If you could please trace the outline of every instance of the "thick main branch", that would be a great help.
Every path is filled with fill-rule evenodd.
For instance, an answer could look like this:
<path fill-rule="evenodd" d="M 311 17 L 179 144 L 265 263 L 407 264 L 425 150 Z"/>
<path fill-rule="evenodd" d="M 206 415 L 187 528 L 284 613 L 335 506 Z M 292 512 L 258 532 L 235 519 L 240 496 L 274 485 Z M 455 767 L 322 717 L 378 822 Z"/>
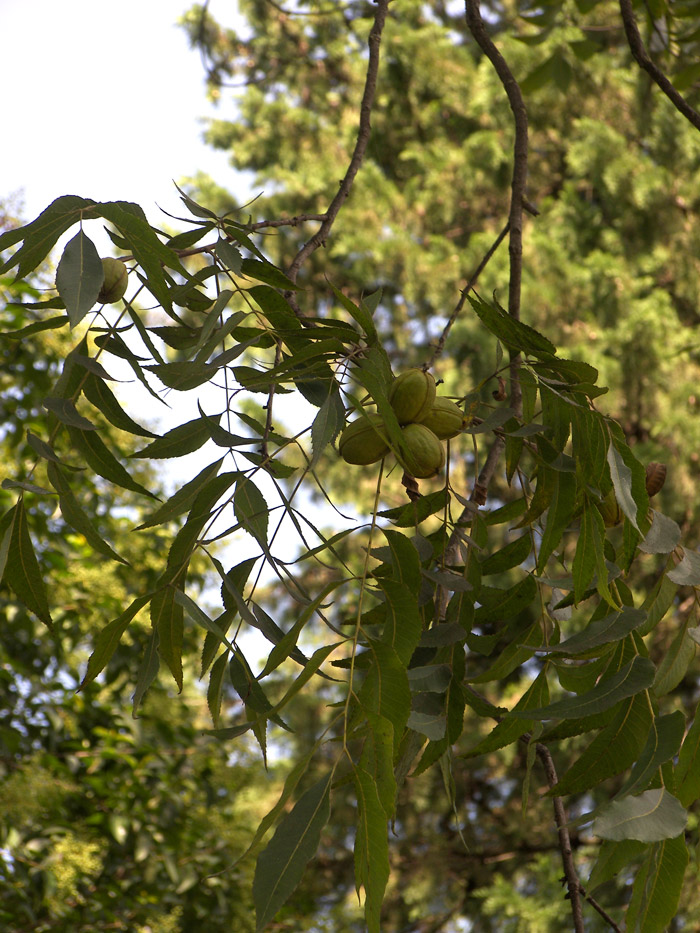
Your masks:
<path fill-rule="evenodd" d="M 633 56 L 642 69 L 646 71 L 658 86 L 673 104 L 695 128 L 700 129 L 700 114 L 690 105 L 656 64 L 652 61 L 647 52 L 641 37 L 633 11 L 631 0 L 619 0 L 621 15 L 628 43 Z"/>

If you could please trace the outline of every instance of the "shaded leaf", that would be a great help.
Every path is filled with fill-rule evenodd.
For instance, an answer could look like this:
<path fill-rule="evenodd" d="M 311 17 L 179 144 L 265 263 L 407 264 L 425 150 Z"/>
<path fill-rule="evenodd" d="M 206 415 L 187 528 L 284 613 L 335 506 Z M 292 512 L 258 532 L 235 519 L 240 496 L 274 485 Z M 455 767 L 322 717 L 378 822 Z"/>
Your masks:
<path fill-rule="evenodd" d="M 646 621 L 646 614 L 642 609 L 626 608 L 619 612 L 615 612 L 602 618 L 591 622 L 584 630 L 561 643 L 553 646 L 543 646 L 542 650 L 551 653 L 561 654 L 572 657 L 583 654 L 589 655 L 594 650 L 620 640 L 634 630 L 640 627 Z"/>
<path fill-rule="evenodd" d="M 217 475 L 223 462 L 223 458 L 210 464 L 202 469 L 199 474 L 175 492 L 167 501 L 148 517 L 146 521 L 137 526 L 136 530 L 154 526 L 171 520 L 188 511 L 192 506 L 196 498 Z M 228 474 L 231 484 L 238 477 L 237 473 Z"/>
<path fill-rule="evenodd" d="M 20 601 L 51 629 L 53 625 L 44 582 L 31 540 L 27 524 L 27 520 L 22 497 L 3 520 L 5 530 L 2 541 L 2 550 L 6 555 L 2 580 L 9 585 Z"/>
<path fill-rule="evenodd" d="M 81 229 L 67 244 L 57 267 L 56 286 L 60 296 L 65 305 L 71 328 L 76 327 L 98 300 L 98 296 L 104 280 L 104 272 L 102 262 L 94 245 Z"/>
<path fill-rule="evenodd" d="M 93 374 L 89 373 L 83 384 L 82 390 L 84 395 L 105 417 L 108 421 L 116 427 L 131 434 L 146 437 L 156 437 L 157 435 L 134 421 L 123 409 L 112 391 L 101 378 Z"/>
<path fill-rule="evenodd" d="M 417 598 L 406 583 L 379 577 L 377 581 L 383 592 L 386 610 L 384 626 L 381 637 L 382 642 L 393 647 L 403 665 L 407 666 L 420 639 L 422 630 L 422 623 Z"/>
<path fill-rule="evenodd" d="M 203 418 L 197 418 L 183 424 L 178 425 L 161 436 L 156 438 L 152 443 L 130 455 L 131 458 L 142 458 L 163 459 L 184 456 L 200 448 L 204 443 L 210 439 L 210 431 L 207 421 Z"/>
<path fill-rule="evenodd" d="M 241 524 L 245 530 L 251 534 L 263 549 L 267 549 L 267 535 L 269 512 L 267 504 L 262 494 L 256 485 L 249 478 L 245 477 L 237 481 L 234 496 L 234 511 L 236 518 Z"/>
<path fill-rule="evenodd" d="M 545 359 L 556 354 L 556 347 L 545 337 L 534 329 L 512 317 L 500 307 L 489 304 L 478 296 L 471 294 L 468 297 L 473 308 L 489 331 L 510 348 Z"/>
<path fill-rule="evenodd" d="M 676 634 L 669 648 L 659 664 L 653 684 L 653 692 L 657 697 L 664 696 L 675 688 L 684 677 L 696 653 L 696 643 L 688 632 L 689 618 L 686 618 Z"/>
<path fill-rule="evenodd" d="M 685 715 L 679 710 L 675 710 L 673 713 L 655 717 L 651 725 L 645 747 L 626 781 L 615 796 L 618 798 L 632 794 L 646 788 L 663 764 L 676 755 L 682 742 L 685 728 Z"/>
<path fill-rule="evenodd" d="M 152 628 L 150 637 L 139 667 L 133 698 L 132 715 L 135 718 L 144 696 L 158 673 L 160 665 L 158 635 L 157 629 Z"/>
<path fill-rule="evenodd" d="M 563 719 L 584 717 L 603 712 L 613 706 L 618 702 L 651 686 L 655 673 L 655 667 L 649 659 L 636 656 L 615 674 L 599 682 L 594 688 L 583 695 L 564 699 L 542 708 L 524 712 L 513 710 L 510 715 L 522 718 L 553 719 Z"/>
<path fill-rule="evenodd" d="M 637 872 L 626 916 L 627 929 L 636 933 L 663 933 L 676 915 L 681 893 L 683 879 L 689 859 L 689 855 L 684 837 L 680 835 L 672 839 L 666 839 L 654 845 Z"/>
<path fill-rule="evenodd" d="M 47 466 L 49 480 L 59 495 L 59 504 L 64 520 L 76 531 L 83 536 L 93 549 L 109 558 L 122 563 L 129 564 L 105 540 L 78 502 L 70 486 L 58 465 L 50 461 Z"/>
<path fill-rule="evenodd" d="M 176 600 L 176 588 L 173 584 L 163 587 L 154 594 L 151 603 L 151 621 L 153 628 L 158 634 L 158 651 L 160 656 L 167 664 L 180 691 L 182 691 L 183 683 L 182 653 L 184 622 L 183 606 Z"/>
<path fill-rule="evenodd" d="M 553 796 L 581 793 L 598 786 L 605 780 L 624 771 L 631 766 L 643 750 L 652 717 L 647 698 L 644 694 L 639 694 L 622 701 L 617 709 L 612 712 L 610 721 L 598 734 L 549 792 Z"/>
<path fill-rule="evenodd" d="M 643 540 L 638 545 L 639 549 L 646 553 L 671 553 L 680 541 L 681 533 L 680 528 L 676 522 L 659 512 L 653 510 L 653 518 L 651 527 Z"/>
<path fill-rule="evenodd" d="M 149 601 L 151 595 L 147 595 L 136 598 L 128 608 L 116 618 L 103 627 L 95 639 L 93 651 L 88 661 L 87 668 L 79 689 L 83 689 L 87 685 L 93 681 L 109 662 L 119 644 L 121 637 L 132 620 Z"/>
<path fill-rule="evenodd" d="M 490 731 L 488 735 L 465 753 L 463 757 L 470 758 L 497 750 L 513 744 L 523 735 L 534 727 L 536 720 L 521 720 L 509 718 L 497 723 Z M 545 671 L 541 672 L 523 695 L 515 706 L 515 710 L 524 710 L 540 707 L 549 700 L 549 687 Z"/>
<path fill-rule="evenodd" d="M 119 486 L 142 494 L 151 498 L 157 498 L 151 492 L 134 480 L 122 465 L 107 448 L 97 431 L 84 431 L 69 425 L 68 429 L 71 440 L 74 446 L 84 457 L 87 463 L 97 474 Z"/>
<path fill-rule="evenodd" d="M 5 272 L 17 265 L 17 278 L 21 279 L 34 270 L 47 256 L 62 234 L 80 219 L 86 219 L 98 216 L 94 209 L 96 202 L 76 196 L 68 195 L 56 199 L 32 222 L 22 227 L 7 231 L 0 236 L 0 250 L 3 250 L 22 240 L 23 244 L 0 268 L 0 273 Z"/>
<path fill-rule="evenodd" d="M 324 450 L 337 436 L 345 423 L 345 410 L 339 393 L 334 387 L 318 411 L 313 421 L 311 429 L 312 453 L 310 468 L 315 466 Z"/>
<path fill-rule="evenodd" d="M 700 555 L 695 551 L 685 549 L 683 558 L 678 565 L 667 573 L 668 579 L 679 585 L 700 586 Z"/>
<path fill-rule="evenodd" d="M 697 709 L 694 718 L 681 747 L 675 772 L 675 776 L 678 798 L 683 806 L 688 807 L 700 797 L 700 716 Z"/>
<path fill-rule="evenodd" d="M 72 400 L 65 398 L 54 398 L 48 397 L 42 400 L 42 406 L 55 415 L 62 423 L 79 429 L 83 431 L 96 431 L 98 427 L 78 413 L 75 404 Z"/>
<path fill-rule="evenodd" d="M 333 775 L 331 771 L 303 794 L 289 813 L 283 818 L 269 843 L 258 857 L 253 884 L 253 900 L 255 905 L 257 922 L 256 930 L 261 931 L 275 915 L 298 885 L 307 864 L 318 848 L 321 833 L 330 816 L 330 788 Z"/>
<path fill-rule="evenodd" d="M 429 692 L 440 694 L 445 692 L 451 680 L 451 667 L 446 664 L 433 664 L 418 667 L 414 667 L 408 670 L 408 682 L 412 693 Z"/>

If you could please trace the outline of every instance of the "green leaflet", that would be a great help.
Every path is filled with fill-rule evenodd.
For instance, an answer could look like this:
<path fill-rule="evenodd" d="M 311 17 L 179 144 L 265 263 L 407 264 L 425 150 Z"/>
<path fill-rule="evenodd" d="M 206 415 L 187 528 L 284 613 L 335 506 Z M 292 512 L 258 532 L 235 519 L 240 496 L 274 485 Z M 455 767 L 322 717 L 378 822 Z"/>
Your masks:
<path fill-rule="evenodd" d="M 379 798 L 388 820 L 395 816 L 397 784 L 394 772 L 393 756 L 394 742 L 393 726 L 388 720 L 367 710 L 363 710 L 368 726 L 359 764 L 361 768 L 373 777 Z"/>
<path fill-rule="evenodd" d="M 411 704 L 411 698 L 406 669 L 395 650 L 389 645 L 371 639 L 367 642 L 370 665 L 359 693 L 359 698 L 362 704 L 371 711 L 389 720 L 393 724 L 395 741 L 398 745 L 407 722 Z"/>
<path fill-rule="evenodd" d="M 158 630 L 152 626 L 151 635 L 142 658 L 137 677 L 133 699 L 132 716 L 136 718 L 137 711 L 148 689 L 157 675 L 160 665 L 158 635 Z"/>
<path fill-rule="evenodd" d="M 260 681 L 267 676 L 289 657 L 297 651 L 297 642 L 304 628 L 314 614 L 324 603 L 329 594 L 339 587 L 343 581 L 337 580 L 330 582 L 321 590 L 310 604 L 301 613 L 289 631 L 282 636 L 272 649 L 264 668 L 259 677 Z"/>
<path fill-rule="evenodd" d="M 312 457 L 309 467 L 313 468 L 318 462 L 323 452 L 335 439 L 341 430 L 345 422 L 345 410 L 337 388 L 334 385 L 314 418 L 311 429 Z"/>
<path fill-rule="evenodd" d="M 131 454 L 131 459 L 140 458 L 163 459 L 184 456 L 199 449 L 204 443 L 210 439 L 210 430 L 207 420 L 201 417 L 177 426 L 156 439 L 144 448 Z"/>
<path fill-rule="evenodd" d="M 98 427 L 78 413 L 74 402 L 67 398 L 56 398 L 46 397 L 42 403 L 45 408 L 57 417 L 63 424 L 77 428 L 83 431 L 96 431 Z"/>
<path fill-rule="evenodd" d="M 574 657 L 578 655 L 593 656 L 608 645 L 617 642 L 634 630 L 639 628 L 646 620 L 647 616 L 643 610 L 631 608 L 625 608 L 621 611 L 612 613 L 601 619 L 592 621 L 580 632 L 560 644 L 552 646 L 543 646 L 541 650 L 570 657 Z"/>
<path fill-rule="evenodd" d="M 529 557 L 532 547 L 530 535 L 526 533 L 505 545 L 501 550 L 489 555 L 481 561 L 481 569 L 482 575 L 501 573 L 520 565 Z"/>
<path fill-rule="evenodd" d="M 645 485 L 645 469 L 634 456 L 621 434 L 619 427 L 613 433 L 607 456 L 613 486 L 618 503 L 627 518 L 637 531 L 644 534 L 648 528 L 647 515 L 649 500 Z"/>
<path fill-rule="evenodd" d="M 416 597 L 420 589 L 421 560 L 415 543 L 404 534 L 388 528 L 381 529 L 387 540 L 390 553 L 392 569 L 394 578 L 407 586 Z"/>
<path fill-rule="evenodd" d="M 532 729 L 536 720 L 528 720 L 504 719 L 491 729 L 488 735 L 465 753 L 464 757 L 470 758 L 485 754 L 513 744 L 519 737 Z M 541 672 L 516 704 L 514 709 L 524 711 L 530 708 L 537 708 L 549 700 L 549 688 L 545 671 Z"/>
<path fill-rule="evenodd" d="M 677 795 L 683 806 L 688 807 L 700 797 L 700 717 L 696 708 L 693 721 L 686 735 L 679 753 L 678 763 L 675 770 L 675 776 L 677 787 Z"/>
<path fill-rule="evenodd" d="M 627 780 L 616 794 L 616 799 L 645 789 L 655 777 L 660 767 L 676 755 L 682 742 L 685 729 L 685 716 L 679 709 L 669 714 L 655 717 L 649 730 L 646 744 Z"/>
<path fill-rule="evenodd" d="M 549 791 L 550 795 L 559 796 L 581 793 L 597 786 L 603 781 L 626 770 L 637 758 L 644 747 L 652 717 L 646 696 L 639 694 L 622 700 L 610 720 L 573 764 L 561 777 L 556 785 Z"/>
<path fill-rule="evenodd" d="M 96 202 L 75 196 L 68 195 L 57 198 L 32 222 L 14 230 L 10 230 L 0 235 L 0 250 L 3 250 L 22 240 L 23 244 L 0 268 L 0 273 L 6 272 L 14 266 L 18 266 L 16 275 L 19 280 L 35 269 L 47 256 L 62 234 L 80 219 L 94 218 L 99 215 L 95 212 Z"/>
<path fill-rule="evenodd" d="M 317 850 L 321 832 L 330 817 L 330 788 L 333 775 L 332 770 L 302 795 L 293 808 L 282 820 L 269 843 L 258 857 L 253 886 L 253 893 L 257 922 L 256 930 L 261 931 L 273 918 L 297 886 L 308 862 Z"/>
<path fill-rule="evenodd" d="M 601 681 L 590 691 L 583 695 L 560 700 L 548 706 L 527 712 L 511 711 L 510 715 L 522 718 L 553 719 L 563 719 L 584 717 L 605 711 L 621 700 L 640 692 L 652 685 L 656 668 L 649 659 L 636 656 L 617 673 Z"/>
<path fill-rule="evenodd" d="M 184 619 L 183 608 L 176 598 L 176 584 L 180 589 L 183 585 L 184 573 L 176 583 L 163 587 L 153 595 L 150 608 L 152 628 L 158 633 L 158 651 L 160 655 L 167 664 L 180 691 L 183 687 L 182 646 L 183 641 Z"/>
<path fill-rule="evenodd" d="M 56 463 L 49 461 L 47 465 L 47 471 L 50 482 L 59 495 L 59 503 L 64 520 L 76 531 L 83 536 L 93 549 L 112 559 L 125 564 L 129 563 L 115 551 L 105 540 L 78 502 L 67 480 Z"/>
<path fill-rule="evenodd" d="M 136 598 L 129 607 L 115 619 L 109 622 L 100 632 L 95 640 L 93 651 L 88 661 L 87 668 L 79 689 L 82 689 L 94 680 L 105 667 L 111 658 L 119 643 L 122 636 L 129 624 L 138 613 L 150 601 L 150 594 Z"/>
<path fill-rule="evenodd" d="M 365 303 L 361 303 L 359 306 L 354 303 L 342 292 L 331 283 L 331 288 L 336 298 L 339 302 L 357 323 L 371 346 L 377 343 L 378 337 L 376 329 L 371 312 Z"/>
<path fill-rule="evenodd" d="M 542 573 L 548 559 L 561 540 L 562 534 L 569 524 L 575 510 L 576 480 L 574 474 L 566 472 L 559 472 L 554 487 L 548 506 L 548 510 L 544 533 L 541 541 L 538 562 L 538 572 Z"/>
<path fill-rule="evenodd" d="M 99 475 L 118 486 L 138 492 L 150 498 L 156 498 L 151 492 L 134 480 L 126 470 L 105 445 L 97 431 L 87 431 L 68 425 L 68 431 L 72 443 L 83 456 L 88 465 Z"/>
<path fill-rule="evenodd" d="M 634 840 L 625 840 L 618 842 L 603 840 L 600 846 L 597 858 L 585 887 L 591 893 L 597 887 L 616 876 L 620 871 L 629 867 L 645 850 L 645 844 Z"/>
<path fill-rule="evenodd" d="M 688 631 L 690 621 L 690 617 L 686 617 L 675 636 L 669 648 L 660 663 L 654 680 L 653 689 L 654 694 L 658 697 L 664 696 L 675 688 L 682 680 L 696 654 L 697 645 Z"/>
<path fill-rule="evenodd" d="M 358 809 L 358 817 L 355 844 L 355 875 L 357 891 L 364 887 L 365 895 L 365 917 L 368 933 L 381 933 L 380 911 L 384 893 L 389 877 L 389 864 L 387 830 L 387 816 L 379 796 L 373 775 L 359 767 L 354 767 L 353 773 Z"/>
<path fill-rule="evenodd" d="M 269 517 L 269 512 L 267 504 L 262 494 L 256 485 L 247 476 L 237 480 L 234 496 L 234 511 L 236 518 L 247 532 L 259 543 L 263 550 L 267 550 L 267 533 Z"/>
<path fill-rule="evenodd" d="M 689 859 L 689 854 L 683 835 L 679 835 L 675 838 L 664 839 L 653 846 L 644 860 L 636 876 L 631 898 L 626 917 L 627 929 L 636 933 L 663 933 L 676 914 L 680 897 L 684 875 Z"/>
<path fill-rule="evenodd" d="M 93 243 L 81 229 L 65 247 L 57 268 L 56 285 L 59 294 L 65 305 L 71 328 L 76 327 L 96 303 L 104 278 L 103 266 L 99 255 Z"/>
<path fill-rule="evenodd" d="M 378 577 L 377 582 L 383 592 L 385 599 L 385 622 L 380 640 L 394 649 L 403 665 L 407 666 L 420 639 L 422 630 L 422 622 L 416 596 L 406 583 Z"/>
<path fill-rule="evenodd" d="M 224 694 L 224 687 L 226 680 L 227 667 L 229 656 L 228 651 L 224 651 L 215 662 L 211 671 L 207 692 L 207 705 L 215 728 L 219 726 L 222 699 Z"/>
<path fill-rule="evenodd" d="M 23 500 L 21 497 L 15 506 L 3 518 L 0 527 L 3 533 L 0 545 L 0 552 L 4 558 L 4 571 L 2 579 L 10 586 L 20 601 L 51 629 L 53 625 L 43 578 L 34 550 L 29 533 Z"/>
<path fill-rule="evenodd" d="M 650 843 L 672 839 L 684 831 L 687 820 L 687 814 L 677 798 L 673 796 L 662 786 L 642 793 L 638 796 L 629 796 L 616 800 L 602 808 L 593 825 L 593 832 L 603 838 L 615 841 L 630 839 Z"/>
<path fill-rule="evenodd" d="M 489 304 L 479 297 L 470 294 L 469 298 L 471 305 L 486 327 L 492 333 L 507 346 L 526 354 L 531 354 L 537 357 L 547 359 L 556 354 L 556 347 L 545 337 L 534 329 L 510 316 L 502 308 Z"/>
<path fill-rule="evenodd" d="M 88 373 L 83 384 L 82 390 L 84 395 L 105 417 L 111 423 L 119 429 L 138 436 L 149 437 L 157 437 L 154 433 L 135 422 L 123 409 L 112 391 L 102 379 L 92 373 Z"/>
<path fill-rule="evenodd" d="M 208 486 L 209 482 L 216 477 L 223 462 L 223 458 L 203 468 L 199 474 L 179 489 L 144 522 L 139 525 L 136 530 L 142 529 L 167 522 L 189 510 L 199 493 Z M 232 483 L 237 474 L 230 474 Z"/>

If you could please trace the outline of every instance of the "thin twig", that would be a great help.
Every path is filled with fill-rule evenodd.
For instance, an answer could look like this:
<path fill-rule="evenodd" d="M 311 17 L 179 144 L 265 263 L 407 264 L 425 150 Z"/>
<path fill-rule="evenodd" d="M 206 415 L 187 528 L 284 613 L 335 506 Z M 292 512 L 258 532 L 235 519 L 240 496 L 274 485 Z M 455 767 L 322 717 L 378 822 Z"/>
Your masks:
<path fill-rule="evenodd" d="M 461 291 L 459 299 L 448 321 L 445 326 L 430 358 L 423 368 L 427 370 L 432 368 L 437 357 L 442 354 L 448 334 L 461 311 L 468 296 L 469 291 L 473 289 L 479 277 L 510 230 L 510 222 L 507 222 L 504 228 L 498 235 L 483 257 L 476 269 L 470 277 L 465 288 Z M 525 210 L 534 216 L 539 216 L 539 210 L 526 199 L 523 205 Z"/>
<path fill-rule="evenodd" d="M 579 885 L 580 889 L 582 895 L 609 925 L 613 933 L 623 933 L 622 929 L 600 904 L 585 891 L 582 886 Z"/>
<path fill-rule="evenodd" d="M 581 895 L 582 891 L 573 857 L 571 842 L 567 824 L 568 820 L 561 796 L 554 796 L 553 801 L 554 814 L 559 836 L 559 845 L 571 907 L 575 933 L 585 933 Z M 542 743 L 536 743 L 536 752 L 544 768 L 548 784 L 551 790 L 558 782 L 558 778 L 551 754 L 547 746 Z"/>
<path fill-rule="evenodd" d="M 509 240 L 510 269 L 509 286 L 509 314 L 518 321 L 520 317 L 522 270 L 522 223 L 527 174 L 528 146 L 528 124 L 527 113 L 520 88 L 508 65 L 488 34 L 480 13 L 478 0 L 465 0 L 467 24 L 477 43 L 493 66 L 507 95 L 514 119 L 513 169 L 509 218 L 510 235 Z M 516 353 L 511 355 L 511 406 L 519 417 L 522 411 L 522 395 L 519 376 L 520 356 Z"/>
<path fill-rule="evenodd" d="M 460 297 L 442 332 L 430 358 L 424 366 L 426 370 L 432 368 L 437 357 L 442 354 L 448 334 L 464 305 L 469 292 L 474 286 L 481 273 L 486 266 L 509 231 L 511 225 L 507 223 L 482 259 L 477 268 L 472 274 L 465 287 L 461 292 Z"/>
<path fill-rule="evenodd" d="M 700 130 L 700 113 L 694 109 L 676 89 L 667 77 L 649 57 L 641 37 L 633 11 L 631 0 L 619 0 L 620 11 L 628 43 L 633 56 L 642 69 L 646 71 L 679 112 L 681 112 L 694 127 Z"/>
<path fill-rule="evenodd" d="M 354 180 L 362 164 L 371 132 L 371 114 L 375 95 L 379 65 L 379 53 L 382 33 L 386 19 L 389 0 L 377 0 L 377 9 L 373 25 L 368 38 L 369 56 L 364 92 L 361 103 L 358 133 L 353 153 L 345 175 L 339 185 L 339 189 L 328 208 L 320 228 L 298 252 L 287 271 L 288 277 L 295 283 L 299 269 L 308 256 L 325 243 L 334 222 L 351 189 Z"/>
<path fill-rule="evenodd" d="M 297 215 L 293 217 L 274 220 L 264 220 L 246 225 L 246 229 L 255 231 L 267 227 L 297 226 L 308 221 L 323 221 L 327 218 L 327 214 L 316 214 L 305 214 Z"/>

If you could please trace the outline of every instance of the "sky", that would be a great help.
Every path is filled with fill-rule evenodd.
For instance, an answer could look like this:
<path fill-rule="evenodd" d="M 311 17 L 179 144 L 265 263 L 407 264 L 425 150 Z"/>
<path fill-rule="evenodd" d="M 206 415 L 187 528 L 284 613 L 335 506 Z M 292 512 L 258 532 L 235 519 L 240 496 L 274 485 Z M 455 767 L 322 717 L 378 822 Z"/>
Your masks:
<path fill-rule="evenodd" d="M 102 201 L 127 200 L 140 204 L 153 225 L 173 225 L 158 208 L 180 216 L 188 216 L 172 183 L 205 170 L 243 202 L 252 196 L 242 176 L 229 167 L 226 153 L 212 151 L 203 141 L 204 117 L 233 115 L 233 103 L 225 95 L 219 109 L 207 101 L 203 67 L 198 53 L 191 50 L 177 20 L 191 4 L 189 0 L 120 0 L 119 4 L 88 0 L 0 0 L 0 80 L 5 92 L 3 143 L 0 149 L 0 200 L 22 191 L 22 221 L 30 222 L 57 197 L 70 194 Z M 133 380 L 119 385 L 119 396 L 136 419 L 149 411 L 148 422 L 165 430 L 184 420 L 198 417 L 197 400 L 210 415 L 221 410 L 220 400 L 201 391 L 165 397 L 171 408 L 154 406 L 151 399 L 139 397 L 140 386 Z M 219 448 L 205 449 L 177 461 L 164 461 L 165 487 L 176 488 L 222 452 Z M 220 23 L 234 26 L 236 0 L 212 0 L 211 11 Z M 103 221 L 90 221 L 84 226 L 102 256 L 114 251 L 102 229 Z M 110 357 L 108 370 L 119 379 L 129 372 L 119 370 L 119 361 Z M 74 228 L 60 240 L 53 256 L 57 263 L 63 244 L 75 234 Z M 230 550 L 234 553 L 251 542 L 230 541 Z M 264 477 L 257 479 L 267 497 L 272 491 Z"/>
<path fill-rule="evenodd" d="M 4 93 L 3 143 L 0 152 L 0 198 L 23 191 L 23 219 L 29 222 L 57 197 L 68 193 L 98 200 L 128 200 L 140 203 L 152 223 L 164 222 L 159 206 L 182 216 L 182 206 L 173 183 L 202 170 L 211 173 L 222 186 L 235 190 L 243 184 L 228 164 L 226 153 L 212 151 L 203 141 L 203 117 L 231 113 L 230 102 L 218 110 L 207 101 L 200 54 L 190 49 L 185 32 L 175 24 L 190 4 L 188 0 L 120 0 L 119 4 L 91 0 L 0 0 L 0 78 Z M 235 0 L 214 0 L 211 7 L 218 20 L 234 24 Z"/>

